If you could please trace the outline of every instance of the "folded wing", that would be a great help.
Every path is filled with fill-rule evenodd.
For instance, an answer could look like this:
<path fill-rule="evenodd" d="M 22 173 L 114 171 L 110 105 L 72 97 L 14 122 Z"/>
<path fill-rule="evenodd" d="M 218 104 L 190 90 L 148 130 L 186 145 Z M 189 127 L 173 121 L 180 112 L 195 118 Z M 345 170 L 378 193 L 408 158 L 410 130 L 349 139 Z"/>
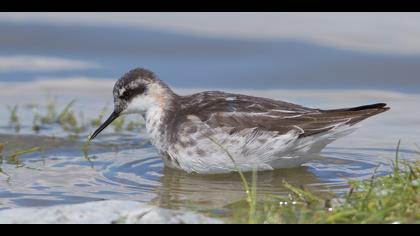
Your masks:
<path fill-rule="evenodd" d="M 290 103 L 263 98 L 241 95 L 218 92 L 206 92 L 184 97 L 182 107 L 185 113 L 199 117 L 204 122 L 212 128 L 223 127 L 231 128 L 231 133 L 238 132 L 244 129 L 255 128 L 266 131 L 274 131 L 280 134 L 285 134 L 292 130 L 299 130 L 301 138 L 328 131 L 340 125 L 353 125 L 372 116 L 390 110 L 385 104 L 377 104 L 352 108 L 332 110 L 324 110 L 308 108 Z"/>

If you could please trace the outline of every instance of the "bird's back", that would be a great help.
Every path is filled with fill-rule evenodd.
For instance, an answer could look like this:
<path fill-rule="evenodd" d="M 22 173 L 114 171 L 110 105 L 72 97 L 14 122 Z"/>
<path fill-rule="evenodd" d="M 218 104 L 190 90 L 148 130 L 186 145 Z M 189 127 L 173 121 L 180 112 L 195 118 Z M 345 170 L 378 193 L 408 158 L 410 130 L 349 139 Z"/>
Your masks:
<path fill-rule="evenodd" d="M 208 125 L 213 128 L 222 127 L 231 127 L 236 131 L 240 131 L 244 129 L 256 128 L 267 131 L 274 131 L 280 134 L 286 134 L 291 130 L 296 129 L 301 132 L 301 137 L 309 136 L 327 131 L 339 125 L 353 125 L 365 119 L 390 109 L 384 103 L 358 107 L 332 110 L 325 110 L 309 108 L 291 103 L 269 99 L 265 98 L 219 92 L 204 92 L 182 97 L 180 105 L 183 114 L 195 116 Z"/>

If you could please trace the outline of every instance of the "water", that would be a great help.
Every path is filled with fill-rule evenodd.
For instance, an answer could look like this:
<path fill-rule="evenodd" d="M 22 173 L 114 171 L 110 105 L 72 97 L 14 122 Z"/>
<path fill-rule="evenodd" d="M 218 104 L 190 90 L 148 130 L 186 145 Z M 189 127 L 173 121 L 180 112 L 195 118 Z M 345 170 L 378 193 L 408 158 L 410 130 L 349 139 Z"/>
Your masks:
<path fill-rule="evenodd" d="M 55 57 L 92 62 L 100 66 L 85 69 L 25 71 L 21 70 L 0 70 L 0 143 L 5 143 L 6 147 L 0 167 L 0 209 L 28 206 L 45 206 L 103 200 L 131 200 L 156 204 L 164 208 L 203 210 L 226 214 L 227 206 L 245 198 L 241 180 L 237 174 L 213 175 L 195 175 L 165 168 L 155 149 L 151 146 L 144 131 L 115 133 L 110 129 L 100 136 L 91 147 L 88 156 L 83 153 L 83 144 L 92 128 L 75 137 L 55 125 L 44 126 L 38 135 L 31 130 L 34 106 L 45 113 L 46 96 L 57 96 L 60 108 L 73 99 L 78 99 L 74 108 L 77 116 L 86 121 L 97 116 L 106 103 L 111 113 L 112 96 L 111 89 L 116 78 L 129 69 L 138 66 L 151 68 L 180 93 L 185 94 L 204 89 L 216 88 L 236 92 L 290 101 L 312 107 L 329 108 L 349 107 L 385 101 L 392 107 L 391 111 L 365 121 L 358 131 L 335 142 L 322 152 L 322 156 L 299 168 L 258 173 L 258 192 L 260 196 L 289 194 L 282 184 L 283 179 L 296 186 L 304 186 L 318 192 L 332 191 L 339 194 L 347 191 L 346 180 L 370 178 L 376 168 L 379 175 L 390 173 L 390 163 L 394 159 L 398 140 L 402 139 L 401 158 L 409 160 L 418 160 L 415 143 L 420 144 L 419 80 L 415 77 L 420 73 L 420 57 L 371 54 L 333 49 L 303 42 L 265 42 L 201 38 L 147 30 L 115 29 L 85 27 L 12 24 L 0 23 L 2 34 L 0 41 L 1 56 L 22 55 Z M 5 106 L 19 104 L 18 114 L 21 126 L 18 134 L 9 123 L 9 113 Z M 10 152 L 40 146 L 43 151 L 21 156 L 17 159 L 6 158 Z"/>
<path fill-rule="evenodd" d="M 236 89 L 269 89 L 273 88 L 292 89 L 376 89 L 420 93 L 420 81 L 417 76 L 420 72 L 420 56 L 405 56 L 389 54 L 378 54 L 339 49 L 322 46 L 309 42 L 289 40 L 277 41 L 265 41 L 211 38 L 162 32 L 151 29 L 141 29 L 82 26 L 55 26 L 44 24 L 16 24 L 0 22 L 0 57 L 22 55 L 55 57 L 96 63 L 96 67 L 81 68 L 76 70 L 57 70 L 31 71 L 32 64 L 23 63 L 21 70 L 0 70 L 0 81 L 32 81 L 36 79 L 60 79 L 78 76 L 116 79 L 130 69 L 141 66 L 151 69 L 172 86 L 185 88 L 218 87 Z"/>
<path fill-rule="evenodd" d="M 216 175 L 208 176 L 189 174 L 179 171 L 164 168 L 153 147 L 149 145 L 134 145 L 133 137 L 105 137 L 109 141 L 100 140 L 101 145 L 92 147 L 92 156 L 90 160 L 84 158 L 80 150 L 82 143 L 76 141 L 56 140 L 52 141 L 47 138 L 31 137 L 13 139 L 12 137 L 2 135 L 1 139 L 12 140 L 9 146 L 36 145 L 49 149 L 42 153 L 27 155 L 20 158 L 21 163 L 18 168 L 15 163 L 2 163 L 2 169 L 8 176 L 0 175 L 1 198 L 0 203 L 3 208 L 11 208 L 21 206 L 46 206 L 60 204 L 77 203 L 107 199 L 130 200 L 153 203 L 163 207 L 179 209 L 191 208 L 199 210 L 207 209 L 220 210 L 225 206 L 240 200 L 245 197 L 239 176 L 235 174 Z M 395 150 L 363 150 L 340 148 L 329 148 L 323 153 L 323 157 L 300 168 L 265 172 L 259 173 L 258 189 L 261 196 L 268 195 L 284 195 L 288 193 L 282 186 L 283 179 L 292 184 L 299 186 L 305 186 L 317 191 L 322 190 L 345 191 L 345 178 L 369 178 L 379 163 L 383 162 L 384 166 L 378 170 L 380 175 L 388 172 L 387 162 L 391 160 L 394 154 Z M 114 148 L 108 148 L 107 145 L 118 146 L 119 151 Z M 408 151 L 403 151 L 404 154 L 412 154 Z"/>
<path fill-rule="evenodd" d="M 83 144 L 88 134 L 93 128 L 77 137 L 71 137 L 59 128 L 52 126 L 35 135 L 31 128 L 31 107 L 24 104 L 43 104 L 43 85 L 39 85 L 40 92 L 17 96 L 12 93 L 3 96 L 6 102 L 13 99 L 20 105 L 21 123 L 30 125 L 22 125 L 19 136 L 8 124 L 5 108 L 2 112 L 0 128 L 0 143 L 6 143 L 6 153 L 13 150 L 26 149 L 36 146 L 42 147 L 42 152 L 21 156 L 18 162 L 4 160 L 1 166 L 0 183 L 0 208 L 10 208 L 26 206 L 44 206 L 95 201 L 106 199 L 131 200 L 156 204 L 162 207 L 176 209 L 208 210 L 226 215 L 226 207 L 244 198 L 241 180 L 237 174 L 214 175 L 209 176 L 192 174 L 165 168 L 156 151 L 148 140 L 144 131 L 116 133 L 111 128 L 98 138 L 91 147 L 88 157 L 83 154 Z M 310 106 L 334 107 L 372 103 L 376 101 L 384 101 L 389 103 L 393 109 L 389 112 L 365 121 L 363 126 L 356 132 L 334 143 L 324 150 L 321 157 L 299 168 L 294 169 L 263 172 L 258 175 L 258 187 L 260 196 L 273 195 L 288 195 L 282 184 L 283 179 L 297 186 L 304 186 L 315 191 L 342 193 L 347 190 L 346 181 L 350 179 L 369 179 L 376 168 L 379 175 L 390 173 L 390 162 L 394 160 L 397 142 L 402 138 L 401 155 L 404 159 L 415 160 L 419 158 L 415 153 L 414 143 L 419 143 L 419 112 L 411 109 L 420 101 L 420 96 L 388 92 L 348 91 L 256 90 L 240 90 L 236 92 L 276 98 L 282 98 Z M 109 98 L 108 83 L 94 82 L 98 85 L 91 88 L 69 90 L 68 86 L 52 88 L 56 93 L 65 95 L 59 100 L 61 107 L 71 99 L 68 94 L 77 95 L 78 101 L 74 110 L 83 112 L 85 119 L 95 117 Z M 9 85 L 9 91 L 24 91 L 23 85 Z M 193 90 L 177 89 L 180 94 L 189 93 Z M 129 119 L 138 119 L 134 115 Z"/>

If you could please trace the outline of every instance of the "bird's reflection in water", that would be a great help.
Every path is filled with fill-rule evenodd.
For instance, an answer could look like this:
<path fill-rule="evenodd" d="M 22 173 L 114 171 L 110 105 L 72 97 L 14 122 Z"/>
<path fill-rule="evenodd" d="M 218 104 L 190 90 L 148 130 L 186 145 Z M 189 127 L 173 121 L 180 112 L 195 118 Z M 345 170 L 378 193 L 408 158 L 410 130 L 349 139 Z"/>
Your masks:
<path fill-rule="evenodd" d="M 194 210 L 202 210 L 219 209 L 229 204 L 242 200 L 246 197 L 241 179 L 238 173 L 223 174 L 215 175 L 205 175 L 189 174 L 185 172 L 164 167 L 161 179 L 161 185 L 155 189 L 157 196 L 152 203 L 164 208 L 177 209 L 190 209 L 194 206 Z M 258 172 L 258 176 L 257 187 L 259 196 L 275 195 L 280 196 L 286 196 L 291 192 L 283 186 L 283 180 L 295 186 L 307 186 L 313 184 L 319 184 L 320 180 L 312 173 L 308 167 L 301 167 L 297 168 L 277 170 L 273 171 Z M 246 177 L 251 184 L 252 177 L 252 173 L 245 173 Z"/>

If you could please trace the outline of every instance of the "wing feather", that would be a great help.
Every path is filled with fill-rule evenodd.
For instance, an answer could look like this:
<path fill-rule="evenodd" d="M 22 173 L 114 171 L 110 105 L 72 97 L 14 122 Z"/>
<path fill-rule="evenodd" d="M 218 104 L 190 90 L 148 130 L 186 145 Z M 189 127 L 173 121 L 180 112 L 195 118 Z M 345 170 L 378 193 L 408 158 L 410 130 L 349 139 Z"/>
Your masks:
<path fill-rule="evenodd" d="M 379 104 L 354 108 L 334 110 L 324 110 L 309 108 L 294 104 L 275 100 L 257 97 L 219 92 L 205 92 L 183 97 L 180 104 L 184 114 L 195 116 L 212 128 L 224 127 L 231 128 L 231 132 L 238 132 L 245 129 L 256 128 L 266 131 L 274 131 L 280 134 L 285 134 L 293 130 L 303 131 L 302 137 L 316 134 L 330 130 L 338 125 L 343 124 L 353 125 L 371 116 L 389 110 L 383 104 Z"/>

